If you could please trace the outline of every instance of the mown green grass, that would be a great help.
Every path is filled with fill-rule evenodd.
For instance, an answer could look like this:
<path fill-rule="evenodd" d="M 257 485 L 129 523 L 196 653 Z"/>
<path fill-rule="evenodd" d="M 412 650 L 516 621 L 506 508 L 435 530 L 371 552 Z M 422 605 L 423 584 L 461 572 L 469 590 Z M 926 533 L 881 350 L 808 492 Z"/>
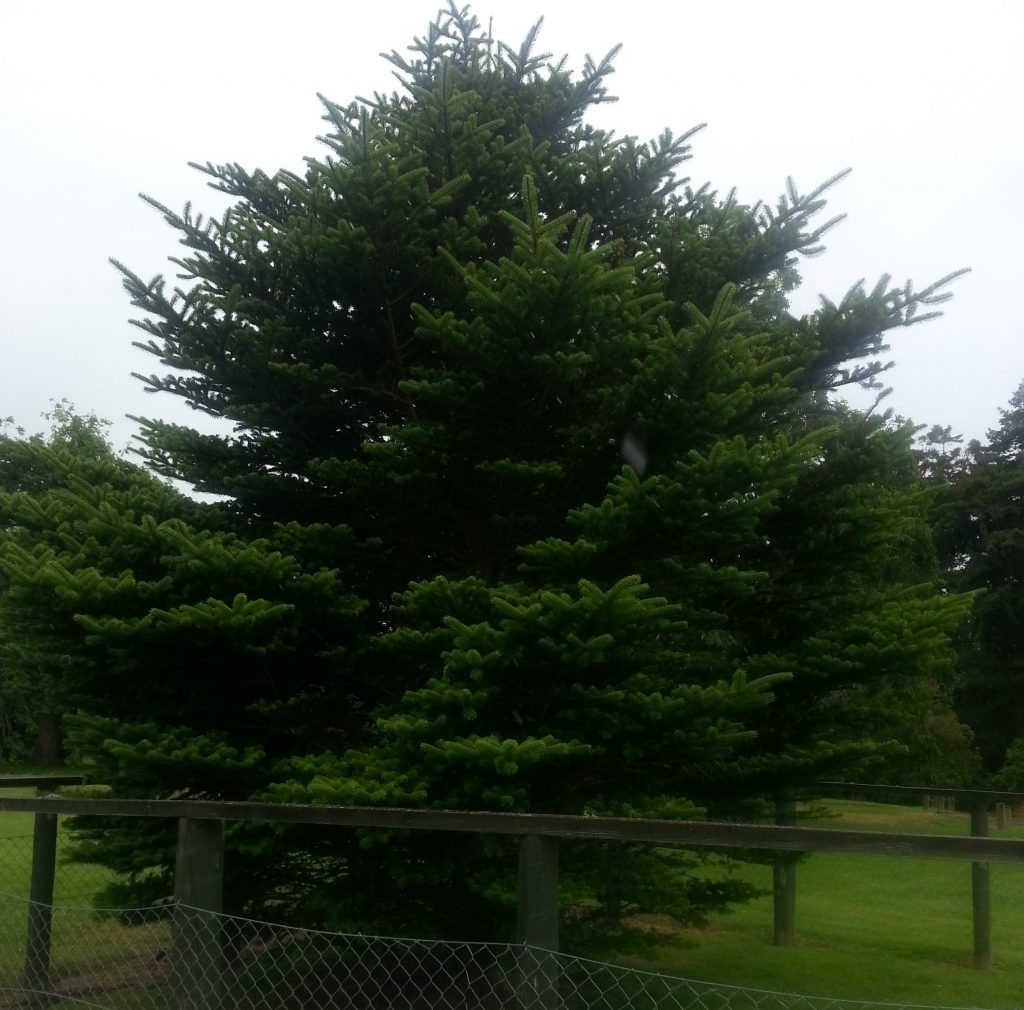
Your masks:
<path fill-rule="evenodd" d="M 58 851 L 54 887 L 51 977 L 63 990 L 87 999 L 91 992 L 102 993 L 106 1003 L 132 1006 L 134 979 L 147 979 L 157 950 L 168 943 L 168 925 L 142 913 L 135 919 L 141 924 L 133 929 L 117 918 L 95 912 L 92 907 L 97 894 L 113 875 L 103 867 L 74 863 L 67 860 L 69 838 L 63 817 L 58 824 Z M 30 887 L 34 814 L 0 812 L 0 987 L 22 985 L 28 921 L 28 898 Z M 2 790 L 5 795 L 32 795 L 32 789 Z M 55 1003 L 55 1008 L 73 1004 Z"/>
<path fill-rule="evenodd" d="M 31 871 L 32 843 L 35 814 L 3 811 L 0 815 L 0 894 L 28 897 Z M 62 817 L 58 823 L 58 863 L 55 876 L 54 895 L 55 904 L 91 907 L 94 898 L 101 888 L 111 880 L 112 874 L 103 867 L 71 863 L 67 858 L 70 839 L 66 829 L 67 819 Z M 33 789 L 2 789 L 0 794 L 8 796 L 28 796 L 33 794 Z"/>
<path fill-rule="evenodd" d="M 1024 988 L 1024 866 L 992 864 L 993 970 L 981 973 L 973 968 L 970 863 L 881 856 L 813 855 L 800 864 L 797 879 L 797 944 L 782 949 L 772 945 L 772 902 L 770 893 L 729 913 L 715 916 L 706 929 L 674 931 L 654 922 L 653 932 L 663 929 L 649 956 L 630 963 L 655 971 L 747 987 L 860 1000 L 998 1008 L 1022 1005 Z M 829 803 L 832 815 L 816 818 L 811 824 L 866 830 L 969 834 L 968 814 L 933 814 L 909 808 L 837 801 Z M 771 867 L 742 865 L 734 872 L 770 892 Z M 991 833 L 1008 837 L 1024 837 L 1020 827 Z"/>

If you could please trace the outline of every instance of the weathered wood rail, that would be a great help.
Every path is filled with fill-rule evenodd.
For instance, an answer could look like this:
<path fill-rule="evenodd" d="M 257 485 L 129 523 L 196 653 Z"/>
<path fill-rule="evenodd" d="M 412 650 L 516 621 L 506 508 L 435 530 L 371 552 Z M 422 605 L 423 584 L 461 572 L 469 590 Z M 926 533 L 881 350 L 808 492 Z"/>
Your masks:
<path fill-rule="evenodd" d="M 85 782 L 85 778 L 82 774 L 64 773 L 42 774 L 0 774 L 0 788 L 21 788 L 30 787 L 40 789 L 49 789 L 71 785 L 81 785 Z"/>
<path fill-rule="evenodd" d="M 507 835 L 520 838 L 517 940 L 552 952 L 558 949 L 558 856 L 560 839 L 612 841 L 692 848 L 763 850 L 775 852 L 775 942 L 790 943 L 795 935 L 795 853 L 823 853 L 947 859 L 972 862 L 975 965 L 983 969 L 991 964 L 988 870 L 990 862 L 1024 863 L 1024 839 L 988 838 L 988 802 L 1020 797 L 1016 794 L 956 790 L 957 797 L 972 804 L 971 836 L 916 834 L 814 828 L 794 825 L 794 801 L 778 801 L 775 824 L 657 820 L 580 816 L 186 800 L 149 800 L 52 796 L 0 796 L 0 811 L 36 814 L 31 892 L 37 913 L 31 919 L 25 984 L 42 990 L 48 975 L 50 924 L 58 815 L 161 818 L 178 820 L 175 898 L 184 906 L 215 914 L 222 910 L 224 827 L 226 821 L 258 821 L 332 826 Z M 176 1003 L 181 1007 L 209 1006 L 219 958 L 216 929 L 208 923 L 201 929 L 182 923 L 175 940 Z M 0 786 L 29 785 L 46 789 L 82 781 L 76 776 L 22 776 L 16 781 L 0 777 Z M 845 790 L 864 794 L 877 788 L 855 783 L 822 783 L 822 792 Z M 906 793 L 938 792 L 904 787 Z M 902 787 L 877 787 L 892 794 Z"/>
<path fill-rule="evenodd" d="M 583 816 L 386 808 L 182 800 L 91 799 L 64 797 L 0 797 L 0 812 L 27 812 L 50 815 L 163 818 L 185 820 L 258 821 L 350 827 L 435 831 L 646 843 L 661 846 L 732 848 L 802 852 L 837 853 L 1024 863 L 1024 840 L 944 835 L 929 835 L 709 821 L 677 821 Z"/>

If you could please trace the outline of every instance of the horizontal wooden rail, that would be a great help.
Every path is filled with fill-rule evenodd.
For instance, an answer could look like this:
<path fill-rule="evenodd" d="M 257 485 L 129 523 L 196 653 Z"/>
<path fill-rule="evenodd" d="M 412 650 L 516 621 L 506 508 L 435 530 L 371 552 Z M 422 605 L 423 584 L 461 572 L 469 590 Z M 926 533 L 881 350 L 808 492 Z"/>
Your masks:
<path fill-rule="evenodd" d="M 904 795 L 908 797 L 919 797 L 925 795 L 937 795 L 950 796 L 965 800 L 987 800 L 991 802 L 1005 802 L 1024 801 L 1024 792 L 964 789 L 935 786 L 910 786 L 852 782 L 824 781 L 816 784 L 811 791 L 815 794 L 833 792 L 855 792 L 867 795 Z M 0 788 L 22 788 L 26 787 L 49 788 L 84 784 L 85 776 L 77 773 L 8 774 L 0 773 Z"/>
<path fill-rule="evenodd" d="M 71 785 L 82 785 L 85 780 L 82 774 L 0 774 L 0 789 L 33 787 L 45 789 Z"/>
<path fill-rule="evenodd" d="M 389 829 L 441 831 L 632 842 L 689 847 L 732 848 L 900 856 L 1014 863 L 1024 863 L 1024 840 L 874 832 L 703 821 L 677 821 L 537 814 L 524 814 L 185 800 L 98 799 L 0 796 L 0 811 L 89 816 L 190 818 L 203 820 L 260 821 Z"/>

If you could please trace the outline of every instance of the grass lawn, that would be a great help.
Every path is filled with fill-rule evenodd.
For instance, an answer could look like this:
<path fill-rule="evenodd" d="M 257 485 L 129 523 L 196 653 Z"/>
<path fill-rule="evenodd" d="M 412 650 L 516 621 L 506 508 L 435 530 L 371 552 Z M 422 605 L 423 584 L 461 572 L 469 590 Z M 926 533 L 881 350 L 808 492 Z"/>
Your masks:
<path fill-rule="evenodd" d="M 1024 866 L 992 864 L 992 972 L 977 972 L 972 965 L 971 872 L 967 862 L 873 856 L 813 855 L 800 864 L 797 876 L 797 945 L 785 949 L 772 945 L 772 902 L 769 894 L 727 914 L 717 915 L 704 930 L 671 930 L 656 922 L 650 926 L 661 937 L 648 957 L 630 963 L 660 972 L 748 987 L 851 999 L 997 1008 L 1021 1006 L 1024 981 Z M 917 809 L 865 803 L 829 801 L 830 814 L 807 822 L 824 827 L 969 835 L 969 814 L 931 814 Z M 771 867 L 740 865 L 735 872 L 771 892 Z M 1024 830 L 1017 828 L 991 833 L 1008 837 L 1024 837 Z"/>
<path fill-rule="evenodd" d="M 34 814 L 17 812 L 1 812 L 0 817 L 0 893 L 25 897 L 29 895 Z M 58 861 L 55 879 L 54 904 L 91 907 L 94 897 L 101 887 L 111 879 L 110 872 L 99 866 L 68 863 L 65 857 L 69 840 L 65 826 L 68 819 L 61 817 L 58 826 Z M 34 789 L 3 789 L 0 794 L 10 796 L 29 796 L 34 794 Z"/>
<path fill-rule="evenodd" d="M 110 871 L 98 866 L 68 863 L 65 856 L 68 839 L 63 817 L 58 826 L 58 853 L 54 891 L 55 908 L 52 921 L 52 977 L 61 990 L 79 999 L 100 998 L 105 1005 L 138 1005 L 138 992 L 150 995 L 146 987 L 153 972 L 155 951 L 168 944 L 169 926 L 144 913 L 135 916 L 136 926 L 92 912 L 92 903 L 100 888 L 111 879 Z M 21 985 L 28 920 L 27 915 L 32 856 L 33 813 L 0 813 L 0 988 Z M 32 795 L 32 789 L 3 790 L 5 795 Z M 73 1003 L 51 1003 L 53 1010 L 71 1007 Z"/>

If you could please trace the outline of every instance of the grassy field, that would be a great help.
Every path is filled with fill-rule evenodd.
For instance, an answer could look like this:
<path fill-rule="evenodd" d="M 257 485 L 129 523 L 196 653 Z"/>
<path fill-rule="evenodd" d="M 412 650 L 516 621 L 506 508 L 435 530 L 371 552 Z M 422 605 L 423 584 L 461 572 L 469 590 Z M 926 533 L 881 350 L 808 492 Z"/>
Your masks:
<path fill-rule="evenodd" d="M 168 943 L 168 926 L 144 912 L 124 920 L 96 914 L 92 909 L 95 896 L 111 877 L 110 871 L 98 866 L 69 863 L 66 858 L 68 836 L 61 821 L 58 836 L 58 859 L 55 877 L 52 928 L 52 977 L 62 991 L 79 1000 L 101 997 L 103 1005 L 139 1007 L 138 992 L 147 995 L 146 1007 L 152 1005 L 146 985 L 153 973 L 154 952 Z M 0 988 L 21 985 L 27 926 L 27 906 L 31 869 L 34 814 L 2 813 L 0 817 Z M 77 1005 L 73 1001 L 51 1003 L 52 1010 L 62 1010 Z M 31 795 L 32 790 L 4 790 L 5 795 Z"/>
<path fill-rule="evenodd" d="M 705 930 L 673 930 L 658 921 L 647 925 L 659 939 L 650 956 L 629 963 L 661 972 L 755 988 L 861 1000 L 998 1008 L 1021 1006 L 1024 992 L 1024 866 L 992 865 L 992 928 L 994 965 L 991 972 L 977 972 L 972 966 L 971 876 L 969 863 L 874 856 L 813 855 L 799 866 L 797 883 L 797 945 L 785 949 L 772 946 L 772 904 L 770 894 L 714 919 Z M 936 814 L 910 808 L 836 801 L 829 803 L 829 813 L 806 823 L 824 827 L 969 835 L 968 814 Z M 771 892 L 770 867 L 743 865 L 735 872 Z M 1024 828 L 991 832 L 1006 837 L 1024 837 Z"/>
<path fill-rule="evenodd" d="M 29 889 L 34 815 L 30 813 L 6 812 L 0 814 L 0 893 L 28 897 Z M 101 887 L 110 880 L 110 873 L 99 866 L 70 864 L 65 859 L 68 837 L 64 827 L 65 819 L 61 818 L 58 837 L 58 866 L 55 878 L 54 903 L 58 904 L 91 907 L 94 897 Z M 34 794 L 32 789 L 8 789 L 1 792 L 9 796 L 25 796 Z"/>

